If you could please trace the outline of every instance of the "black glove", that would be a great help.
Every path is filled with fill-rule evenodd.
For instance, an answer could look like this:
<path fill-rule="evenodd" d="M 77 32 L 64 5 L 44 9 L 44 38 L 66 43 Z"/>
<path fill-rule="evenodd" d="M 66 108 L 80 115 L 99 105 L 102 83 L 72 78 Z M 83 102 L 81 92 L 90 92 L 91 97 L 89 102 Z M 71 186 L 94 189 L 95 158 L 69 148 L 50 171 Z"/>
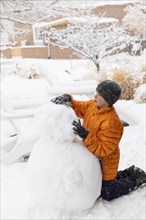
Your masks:
<path fill-rule="evenodd" d="M 69 95 L 64 95 L 56 97 L 50 101 L 56 104 L 63 104 L 67 106 L 71 106 L 70 101 L 71 103 L 71 96 Z"/>
<path fill-rule="evenodd" d="M 76 134 L 83 139 L 85 139 L 87 136 L 89 132 L 82 126 L 80 120 L 78 121 L 80 122 L 73 121 L 72 126 L 73 124 L 73 133 Z"/>

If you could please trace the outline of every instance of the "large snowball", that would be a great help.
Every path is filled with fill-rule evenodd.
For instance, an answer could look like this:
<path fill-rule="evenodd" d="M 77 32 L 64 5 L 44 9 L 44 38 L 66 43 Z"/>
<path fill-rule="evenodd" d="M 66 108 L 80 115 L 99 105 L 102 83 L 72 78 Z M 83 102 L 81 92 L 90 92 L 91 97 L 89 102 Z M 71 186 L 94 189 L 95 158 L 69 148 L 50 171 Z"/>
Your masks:
<path fill-rule="evenodd" d="M 72 131 L 72 121 L 77 119 L 72 109 L 64 106 L 51 103 L 46 106 L 40 107 L 40 108 L 36 116 L 37 124 L 37 128 L 40 134 L 40 138 L 35 145 L 32 151 L 28 164 L 28 180 L 30 193 L 36 203 L 46 206 L 61 208 L 69 210 L 83 210 L 91 208 L 94 204 L 95 200 L 99 197 L 101 190 L 101 170 L 98 158 L 91 154 L 82 143 L 82 141 L 76 138 Z"/>

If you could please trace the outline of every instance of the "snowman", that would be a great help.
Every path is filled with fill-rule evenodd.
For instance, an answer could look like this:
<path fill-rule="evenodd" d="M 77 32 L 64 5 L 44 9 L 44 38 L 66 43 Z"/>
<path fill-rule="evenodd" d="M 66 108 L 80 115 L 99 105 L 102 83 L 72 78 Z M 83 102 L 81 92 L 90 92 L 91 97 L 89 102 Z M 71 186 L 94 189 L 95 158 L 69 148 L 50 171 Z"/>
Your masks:
<path fill-rule="evenodd" d="M 72 211 L 77 211 L 86 210 L 94 206 L 96 199 L 100 196 L 102 179 L 101 170 L 99 159 L 92 154 L 83 144 L 81 140 L 74 135 L 72 128 L 72 124 L 73 120 L 77 120 L 77 117 L 72 109 L 62 105 L 58 105 L 51 103 L 40 107 L 36 115 L 36 128 L 39 132 L 40 136 L 33 148 L 28 163 L 28 186 L 30 194 L 34 201 L 42 206 L 46 207 L 59 208 Z"/>

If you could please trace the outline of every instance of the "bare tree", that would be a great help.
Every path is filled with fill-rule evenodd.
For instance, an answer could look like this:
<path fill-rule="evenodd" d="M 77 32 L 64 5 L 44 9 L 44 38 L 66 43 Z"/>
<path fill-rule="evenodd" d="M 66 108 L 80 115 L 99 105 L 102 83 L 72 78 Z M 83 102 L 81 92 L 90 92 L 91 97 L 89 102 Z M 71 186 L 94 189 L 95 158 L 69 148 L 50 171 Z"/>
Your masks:
<path fill-rule="evenodd" d="M 49 40 L 50 43 L 58 46 L 62 48 L 72 48 L 77 56 L 81 58 L 91 59 L 96 66 L 97 67 L 97 71 L 99 71 L 99 64 L 101 60 L 105 57 L 119 52 L 129 45 L 130 39 L 131 39 L 129 35 L 120 27 L 118 22 L 114 22 L 107 25 L 107 23 L 102 23 L 100 18 L 97 18 L 96 23 L 95 21 L 93 22 L 92 16 L 91 18 L 86 20 L 87 21 L 83 23 L 79 21 L 75 24 L 68 25 L 67 29 L 59 30 L 55 28 L 52 28 L 48 30 Z"/>

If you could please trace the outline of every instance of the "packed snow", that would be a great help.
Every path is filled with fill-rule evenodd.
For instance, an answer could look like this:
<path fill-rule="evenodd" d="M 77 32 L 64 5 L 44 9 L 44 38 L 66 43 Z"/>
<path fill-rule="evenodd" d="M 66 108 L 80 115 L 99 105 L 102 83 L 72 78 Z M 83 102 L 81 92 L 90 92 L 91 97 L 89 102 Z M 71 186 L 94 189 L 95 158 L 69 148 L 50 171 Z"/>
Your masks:
<path fill-rule="evenodd" d="M 93 177 L 96 168 L 89 174 L 90 169 L 93 165 L 98 166 L 93 155 L 87 153 L 79 140 L 76 144 L 76 139 L 70 131 L 72 125 L 67 124 L 68 129 L 67 133 L 62 129 L 63 139 L 58 136 L 54 142 L 53 138 L 55 134 L 57 136 L 59 127 L 62 126 L 57 122 L 61 120 L 61 117 L 55 121 L 48 115 L 55 114 L 58 118 L 56 110 L 52 112 L 48 107 L 49 101 L 55 96 L 49 94 L 49 83 L 43 79 L 28 79 L 20 78 L 11 72 L 8 76 L 3 75 L 1 82 L 2 88 L 2 105 L 1 136 L 1 154 L 2 158 L 7 158 L 6 163 L 1 163 L 1 217 L 3 220 L 10 219 L 70 219 L 104 219 L 108 220 L 127 219 L 134 219 L 145 220 L 145 186 L 142 186 L 137 190 L 126 195 L 109 202 L 105 201 L 101 198 L 97 198 L 100 191 L 93 193 L 97 186 L 94 185 L 100 178 L 99 172 Z M 145 170 L 145 103 L 138 103 L 133 100 L 120 100 L 114 105 L 121 118 L 128 122 L 130 126 L 124 128 L 124 134 L 120 143 L 121 155 L 119 170 L 127 167 L 133 164 Z M 50 71 L 55 80 L 60 81 L 79 81 L 83 78 L 85 74 L 90 75 L 94 68 L 87 62 L 72 61 L 48 60 L 48 72 Z M 109 70 L 109 74 L 116 64 L 123 66 L 128 64 L 117 56 L 116 59 L 109 58 L 109 63 L 107 59 L 102 63 L 104 68 Z M 135 57 L 133 61 L 127 57 L 126 62 L 128 59 L 132 69 L 134 62 L 136 67 L 145 63 L 143 57 Z M 66 108 L 67 113 L 61 116 L 64 124 L 69 120 L 71 122 L 75 116 Z M 86 192 L 88 182 L 90 187 L 93 184 L 94 190 L 89 189 L 88 194 L 81 198 L 81 194 L 76 194 L 76 189 L 80 191 L 80 187 L 83 186 L 82 190 Z M 89 100 L 91 96 L 76 94 L 73 97 L 78 100 Z M 21 156 L 27 153 L 32 150 L 30 161 L 23 161 Z M 138 99 L 141 94 L 145 97 L 144 85 L 135 96 Z M 30 64 L 30 59 L 26 60 L 21 59 L 19 63 L 25 66 Z M 69 203 L 74 201 L 74 210 L 68 210 L 71 206 Z M 43 70 L 43 62 L 46 68 L 46 61 L 41 60 L 41 67 Z M 39 178 L 40 175 L 44 175 L 43 184 Z M 78 205 L 76 200 L 80 197 L 81 201 Z M 66 194 L 61 197 L 57 197 L 63 192 Z M 66 74 L 67 70 L 75 74 Z M 54 164 L 55 173 L 51 172 Z M 91 183 L 88 177 L 95 180 Z M 70 177 L 74 173 L 75 179 Z M 72 154 L 66 159 L 68 153 Z M 48 204 L 53 200 L 53 205 Z M 61 184 L 66 180 L 64 186 Z M 63 202 L 68 200 L 69 204 Z M 73 155 L 71 162 L 69 159 Z M 72 193 L 73 197 L 68 196 Z M 6 96 L 6 102 L 3 100 Z M 57 163 L 61 164 L 60 168 Z M 39 63 L 38 59 L 35 63 Z M 70 139 L 66 139 L 69 135 Z M 86 158 L 90 158 L 88 162 Z M 93 160 L 93 164 L 89 164 Z M 56 201 L 56 197 L 60 198 Z M 19 117 L 19 112 L 22 117 Z M 55 176 L 58 175 L 58 180 Z M 55 197 L 52 196 L 55 192 Z M 58 106 L 58 112 L 60 107 Z M 79 162 L 80 168 L 78 166 Z"/>

